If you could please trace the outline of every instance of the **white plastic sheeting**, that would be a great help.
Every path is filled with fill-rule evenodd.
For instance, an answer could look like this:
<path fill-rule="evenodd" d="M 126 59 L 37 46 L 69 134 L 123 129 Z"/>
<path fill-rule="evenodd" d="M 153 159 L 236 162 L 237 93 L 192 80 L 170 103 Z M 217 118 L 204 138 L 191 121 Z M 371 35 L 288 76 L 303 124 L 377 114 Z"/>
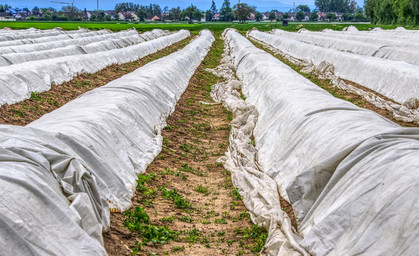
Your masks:
<path fill-rule="evenodd" d="M 74 33 L 60 32 L 55 32 L 51 34 L 43 34 L 43 35 L 36 38 L 26 38 L 0 42 L 0 47 L 16 46 L 20 45 L 40 43 L 48 42 L 53 41 L 59 41 L 63 40 L 74 39 L 83 37 L 87 37 L 107 34 L 112 33 L 107 30 L 93 31 L 83 30 L 77 30 L 72 32 Z"/>
<path fill-rule="evenodd" d="M 254 197 L 246 204 L 258 204 L 273 201 L 264 199 L 278 196 L 274 188 L 262 178 L 265 174 L 276 181 L 280 194 L 292 204 L 298 221 L 301 240 L 296 237 L 291 237 L 313 255 L 415 255 L 419 249 L 419 197 L 419 161 L 419 128 L 403 128 L 371 111 L 359 108 L 350 103 L 333 97 L 328 93 L 301 76 L 269 54 L 255 47 L 236 31 L 228 31 L 226 35 L 234 62 L 237 76 L 242 80 L 242 91 L 247 97 L 246 102 L 253 105 L 259 114 L 253 133 L 257 148 L 256 165 L 263 174 L 257 174 L 257 170 L 242 168 L 242 172 L 246 171 L 253 176 L 254 191 L 262 190 L 258 193 L 249 193 Z M 233 157 L 230 163 L 236 164 L 241 162 Z M 273 212 L 263 212 L 264 216 L 274 216 Z M 286 234 L 286 224 L 282 228 Z"/>
<path fill-rule="evenodd" d="M 296 40 L 302 42 L 326 48 L 330 48 L 345 52 L 356 53 L 354 54 L 364 55 L 399 61 L 405 61 L 412 64 L 419 65 L 419 44 L 417 48 L 403 48 L 397 45 L 389 45 L 376 42 L 359 42 L 355 40 L 330 37 L 325 33 L 320 32 L 302 33 L 287 32 L 283 30 L 276 29 L 272 31 L 275 35 Z M 369 35 L 372 37 L 375 35 Z"/>
<path fill-rule="evenodd" d="M 123 31 L 115 33 L 111 33 L 100 35 L 82 37 L 75 39 L 70 39 L 54 41 L 49 41 L 30 44 L 23 45 L 19 45 L 4 47 L 0 47 L 0 54 L 19 53 L 23 53 L 40 51 L 47 50 L 64 47 L 69 45 L 73 45 L 80 46 L 89 44 L 94 42 L 105 41 L 111 39 L 136 35 L 139 34 L 134 30 L 129 30 L 127 31 Z"/>
<path fill-rule="evenodd" d="M 87 73 L 93 73 L 113 64 L 120 64 L 134 61 L 164 48 L 186 38 L 190 35 L 189 31 L 182 30 L 176 33 L 139 44 L 123 48 L 89 54 L 60 57 L 58 58 L 35 61 L 8 66 L 0 67 L 0 105 L 7 103 L 12 104 L 23 100 L 29 98 L 32 92 L 39 92 L 46 91 L 50 89 L 51 84 L 60 84 L 71 79 L 78 74 Z"/>
<path fill-rule="evenodd" d="M 307 44 L 292 39 L 280 37 L 255 30 L 248 33 L 251 37 L 269 44 L 278 49 L 296 58 L 308 60 L 317 66 L 325 62 L 330 63 L 334 68 L 334 73 L 339 77 L 359 84 L 377 92 L 397 102 L 402 103 L 412 99 L 419 99 L 419 67 L 402 61 L 395 61 L 343 52 L 335 50 Z"/>
<path fill-rule="evenodd" d="M 106 255 L 101 239 L 101 230 L 109 225 L 109 200 L 112 206 L 124 211 L 130 207 L 138 173 L 144 172 L 146 167 L 161 150 L 162 138 L 160 134 L 165 119 L 174 109 L 176 103 L 186 88 L 189 80 L 207 53 L 214 39 L 210 31 L 202 31 L 201 36 L 181 50 L 144 66 L 133 72 L 104 86 L 87 93 L 57 110 L 44 116 L 26 127 L 0 126 L 0 237 L 1 255 Z"/>
<path fill-rule="evenodd" d="M 24 53 L 13 53 L 0 55 L 0 66 L 4 66 L 22 63 L 24 62 L 55 58 L 80 54 L 86 54 L 93 53 L 121 48 L 140 43 L 146 40 L 151 40 L 168 34 L 162 30 L 156 30 L 156 32 L 147 32 L 140 35 L 134 30 L 129 30 L 131 31 L 117 33 L 118 36 L 124 36 L 122 37 L 105 37 L 100 41 L 91 43 L 83 46 L 71 45 L 64 47 L 41 51 Z"/>
<path fill-rule="evenodd" d="M 375 37 L 374 34 L 370 34 L 369 36 L 361 34 L 351 33 L 331 33 L 321 32 L 326 36 L 330 38 L 338 38 L 350 40 L 367 43 L 374 43 L 392 46 L 404 47 L 409 48 L 417 49 L 419 46 L 419 42 L 416 40 L 412 40 L 398 39 L 397 35 L 390 37 L 383 38 L 381 37 Z M 314 32 L 302 29 L 298 33 L 307 34 L 312 34 L 316 32 Z"/>

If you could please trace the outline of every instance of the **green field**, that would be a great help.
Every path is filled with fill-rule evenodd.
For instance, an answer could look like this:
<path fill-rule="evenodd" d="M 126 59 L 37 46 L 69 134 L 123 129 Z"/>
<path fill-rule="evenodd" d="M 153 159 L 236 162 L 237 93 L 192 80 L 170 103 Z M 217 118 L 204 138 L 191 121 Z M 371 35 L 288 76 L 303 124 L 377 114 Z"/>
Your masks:
<path fill-rule="evenodd" d="M 289 31 L 297 31 L 302 28 L 314 31 L 318 31 L 327 28 L 335 30 L 341 30 L 345 27 L 352 25 L 356 26 L 360 30 L 367 30 L 373 27 L 377 27 L 376 25 L 356 23 L 328 23 L 324 22 L 314 23 L 294 22 L 284 27 L 281 23 L 261 22 L 251 22 L 242 24 L 240 23 L 210 22 L 190 24 L 184 23 L 165 23 L 161 22 L 149 23 L 132 22 L 134 23 L 120 22 L 44 22 L 8 21 L 6 22 L 0 22 L 0 28 L 7 27 L 14 29 L 26 29 L 31 27 L 41 29 L 51 29 L 56 27 L 60 27 L 66 30 L 74 30 L 80 27 L 93 30 L 104 29 L 109 29 L 113 31 L 117 31 L 129 29 L 134 27 L 139 31 L 148 31 L 156 28 L 168 30 L 175 30 L 186 29 L 192 31 L 198 31 L 204 29 L 209 29 L 212 31 L 222 31 L 227 28 L 234 28 L 240 31 L 246 31 L 255 27 L 261 31 L 265 31 L 277 28 L 283 29 Z M 384 29 L 393 29 L 397 27 L 396 25 L 380 25 Z M 407 27 L 408 29 L 412 29 L 411 27 Z"/>

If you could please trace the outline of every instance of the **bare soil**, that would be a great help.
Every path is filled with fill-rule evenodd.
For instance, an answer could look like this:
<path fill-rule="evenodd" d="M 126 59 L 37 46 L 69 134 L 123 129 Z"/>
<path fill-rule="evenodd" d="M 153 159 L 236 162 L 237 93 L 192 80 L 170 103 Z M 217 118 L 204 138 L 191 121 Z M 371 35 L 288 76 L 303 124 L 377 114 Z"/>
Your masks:
<path fill-rule="evenodd" d="M 155 53 L 135 61 L 119 65 L 115 64 L 93 74 L 82 74 L 75 77 L 70 81 L 59 85 L 52 85 L 50 90 L 45 92 L 33 94 L 31 98 L 12 105 L 5 104 L 0 107 L 0 124 L 6 124 L 23 126 L 28 124 L 33 121 L 38 119 L 45 114 L 51 112 L 86 92 L 102 86 L 129 73 L 139 68 L 152 61 L 170 54 L 187 45 L 193 37 L 189 37 L 183 40 Z"/>

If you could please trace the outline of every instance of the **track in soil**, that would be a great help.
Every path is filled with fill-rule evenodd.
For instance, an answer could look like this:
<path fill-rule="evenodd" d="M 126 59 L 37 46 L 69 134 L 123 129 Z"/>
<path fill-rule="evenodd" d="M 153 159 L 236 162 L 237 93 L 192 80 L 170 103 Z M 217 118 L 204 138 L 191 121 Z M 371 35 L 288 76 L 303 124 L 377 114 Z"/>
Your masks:
<path fill-rule="evenodd" d="M 21 102 L 11 105 L 5 104 L 0 107 L 0 124 L 6 124 L 23 126 L 28 124 L 33 121 L 38 119 L 45 114 L 53 111 L 86 92 L 102 86 L 129 73 L 130 73 L 152 61 L 168 55 L 182 48 L 188 44 L 193 37 L 193 35 L 183 40 L 165 48 L 157 52 L 144 57 L 136 61 L 131 62 L 119 65 L 115 64 L 93 74 L 82 74 L 75 77 L 72 80 L 59 85 L 52 85 L 50 90 L 42 93 L 32 93 L 32 97 Z"/>
<path fill-rule="evenodd" d="M 258 254 L 267 238 L 266 230 L 253 225 L 237 191 L 232 185 L 230 173 L 215 161 L 222 156 L 228 147 L 229 123 L 232 119 L 232 114 L 219 104 L 207 105 L 201 102 L 213 102 L 210 95 L 211 85 L 217 83 L 220 79 L 204 69 L 215 67 L 219 64 L 223 50 L 223 43 L 217 34 L 217 39 L 207 56 L 191 79 L 188 87 L 177 104 L 175 112 L 167 119 L 167 126 L 162 133 L 164 139 L 162 152 L 148 168 L 145 174 L 140 176 L 136 195 L 133 199 L 134 208 L 125 216 L 121 213 L 112 213 L 111 218 L 111 229 L 104 234 L 105 247 L 110 255 L 169 255 L 179 253 L 189 255 L 247 255 Z M 158 231 L 154 235 L 156 244 L 149 240 L 145 246 L 142 239 L 149 233 L 150 225 Z M 148 224 L 137 219 L 145 217 L 141 212 L 146 212 L 150 219 Z M 123 226 L 131 227 L 132 232 Z M 135 229 L 134 224 L 142 227 Z M 158 244 L 161 240 L 165 244 Z"/>

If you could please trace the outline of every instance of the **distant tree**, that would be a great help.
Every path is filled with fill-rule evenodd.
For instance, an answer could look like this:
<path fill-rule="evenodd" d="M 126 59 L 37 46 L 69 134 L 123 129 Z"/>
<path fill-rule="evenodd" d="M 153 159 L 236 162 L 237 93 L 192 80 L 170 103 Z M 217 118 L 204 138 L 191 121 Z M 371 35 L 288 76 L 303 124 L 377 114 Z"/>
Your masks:
<path fill-rule="evenodd" d="M 352 21 L 354 19 L 354 15 L 350 13 L 347 12 L 343 14 L 342 17 L 343 21 Z"/>
<path fill-rule="evenodd" d="M 206 21 L 212 21 L 213 17 L 213 14 L 211 10 L 209 10 L 211 9 L 207 10 L 205 15 L 206 17 Z"/>
<path fill-rule="evenodd" d="M 131 11 L 138 12 L 138 11 L 140 7 L 138 4 L 135 4 L 131 2 L 122 2 L 124 3 L 120 3 L 116 4 L 114 9 L 116 13 L 123 12 L 127 12 Z"/>
<path fill-rule="evenodd" d="M 357 5 L 356 1 L 352 0 L 352 2 L 351 0 L 348 6 L 348 10 L 346 10 L 350 13 L 354 13 L 357 8 L 358 8 L 358 3 Z"/>
<path fill-rule="evenodd" d="M 302 21 L 305 17 L 305 13 L 304 12 L 300 10 L 300 12 L 299 10 L 296 14 L 296 18 L 298 21 Z"/>
<path fill-rule="evenodd" d="M 26 19 L 28 20 L 32 20 L 30 21 L 37 20 L 37 17 L 35 16 L 31 16 Z"/>
<path fill-rule="evenodd" d="M 120 20 L 119 15 L 118 13 L 114 15 L 114 20 L 119 21 Z"/>
<path fill-rule="evenodd" d="M 256 12 L 255 15 L 255 17 L 256 21 L 260 22 L 263 18 L 262 14 L 260 12 Z"/>
<path fill-rule="evenodd" d="M 212 0 L 212 3 L 210 9 L 213 14 L 217 13 L 217 10 L 216 5 L 214 1 L 215 0 Z"/>
<path fill-rule="evenodd" d="M 245 3 L 239 3 L 241 4 L 236 4 L 234 7 L 234 17 L 240 21 L 240 22 L 244 22 L 249 19 L 250 14 L 256 9 L 253 7 L 249 6 Z"/>
<path fill-rule="evenodd" d="M 169 12 L 167 16 L 167 20 L 168 19 L 172 21 L 175 20 L 174 14 L 170 12 Z"/>
<path fill-rule="evenodd" d="M 329 11 L 330 7 L 330 0 L 315 0 L 315 5 L 318 9 L 321 12 L 325 12 Z"/>
<path fill-rule="evenodd" d="M 97 20 L 97 16 L 94 14 L 93 13 L 90 17 L 90 21 L 96 21 Z"/>
<path fill-rule="evenodd" d="M 42 18 L 42 19 L 46 21 L 50 21 L 54 19 L 53 18 L 51 14 L 49 13 L 47 13 L 43 15 Z"/>
<path fill-rule="evenodd" d="M 268 18 L 271 22 L 277 18 L 276 15 L 277 14 L 273 11 L 272 10 L 269 14 Z"/>
<path fill-rule="evenodd" d="M 107 21 L 111 21 L 112 19 L 113 18 L 109 15 L 105 15 L 104 20 Z"/>
<path fill-rule="evenodd" d="M 223 21 L 232 21 L 234 17 L 233 14 L 233 10 L 230 6 L 230 1 L 228 0 L 224 0 L 224 1 L 220 10 L 220 19 Z"/>
<path fill-rule="evenodd" d="M 145 21 L 145 19 L 147 16 L 147 14 L 145 10 L 144 9 L 140 9 L 137 13 L 137 15 L 140 21 L 143 21 L 141 22 Z"/>
<path fill-rule="evenodd" d="M 78 7 L 68 5 L 68 6 L 61 7 L 63 12 L 61 16 L 60 14 L 61 17 L 66 17 L 67 19 L 72 21 L 81 20 L 80 14 L 80 10 L 76 8 Z"/>
<path fill-rule="evenodd" d="M 197 19 L 198 20 L 200 19 L 202 15 L 200 11 L 199 11 L 197 7 L 191 4 L 192 5 L 186 8 L 186 9 L 181 12 L 181 16 L 183 20 L 184 19 L 187 17 L 189 18 L 189 23 L 191 24 L 193 23 L 193 19 Z"/>
<path fill-rule="evenodd" d="M 180 7 L 176 7 L 178 8 L 172 8 L 170 11 L 170 13 L 174 14 L 173 15 L 173 19 L 171 20 L 180 20 L 181 18 L 181 11 Z"/>
<path fill-rule="evenodd" d="M 5 9 L 3 5 L 1 3 L 0 5 L 0 12 L 5 12 Z"/>
<path fill-rule="evenodd" d="M 36 5 L 32 10 L 32 15 L 38 16 L 40 14 L 40 10 Z"/>
<path fill-rule="evenodd" d="M 415 26 L 418 25 L 419 21 L 419 0 L 411 0 L 412 11 L 414 16 L 414 20 L 413 23 Z"/>
<path fill-rule="evenodd" d="M 330 21 L 335 21 L 337 18 L 336 14 L 331 12 L 330 12 L 326 14 L 326 18 Z"/>
<path fill-rule="evenodd" d="M 310 15 L 309 19 L 311 20 L 309 21 L 318 21 L 318 17 L 319 17 L 317 12 L 312 12 Z"/>
<path fill-rule="evenodd" d="M 282 19 L 285 20 L 289 18 L 289 13 L 285 13 L 282 15 Z"/>
<path fill-rule="evenodd" d="M 353 18 L 354 21 L 364 21 L 366 20 L 365 16 L 361 13 L 356 13 Z"/>
<path fill-rule="evenodd" d="M 310 9 L 308 5 L 298 5 L 296 8 L 297 13 L 299 11 L 301 11 L 305 13 L 310 13 Z"/>

